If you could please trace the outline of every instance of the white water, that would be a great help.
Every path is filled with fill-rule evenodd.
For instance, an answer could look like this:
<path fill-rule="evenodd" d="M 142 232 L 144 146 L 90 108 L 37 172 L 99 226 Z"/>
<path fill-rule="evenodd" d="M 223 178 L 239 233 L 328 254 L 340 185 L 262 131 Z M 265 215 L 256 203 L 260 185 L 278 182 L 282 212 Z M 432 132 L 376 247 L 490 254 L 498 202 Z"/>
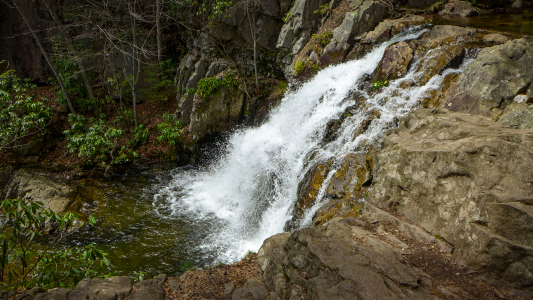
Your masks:
<path fill-rule="evenodd" d="M 161 216 L 189 216 L 208 226 L 195 247 L 213 257 L 213 263 L 229 263 L 240 259 L 250 251 L 257 251 L 266 238 L 283 231 L 285 224 L 292 219 L 292 212 L 297 196 L 298 183 L 313 164 L 305 160 L 313 152 L 317 154 L 315 159 L 334 158 L 340 161 L 345 154 L 360 149 L 364 143 L 377 143 L 384 131 L 392 126 L 397 119 L 417 106 L 420 98 L 427 90 L 437 88 L 443 76 L 437 76 L 424 86 L 404 90 L 399 88 L 400 80 L 392 83 L 379 94 L 367 100 L 365 107 L 347 119 L 340 130 L 339 138 L 324 146 L 321 142 L 329 121 L 339 117 L 349 106 L 353 106 L 356 101 L 348 97 L 365 74 L 371 74 L 381 59 L 387 46 L 398 41 L 416 38 L 423 32 L 418 32 L 398 37 L 378 47 L 362 59 L 326 68 L 297 90 L 286 94 L 280 105 L 271 113 L 268 121 L 260 127 L 238 131 L 231 137 L 226 154 L 207 170 L 193 170 L 178 172 L 171 183 L 165 187 L 155 196 L 154 207 Z M 373 121 L 364 134 L 353 139 L 354 133 L 372 108 L 381 112 L 381 119 Z M 324 198 L 324 186 L 317 202 L 304 216 L 302 224 L 307 226 Z M 403 80 L 408 80 L 418 74 L 410 73 Z"/>

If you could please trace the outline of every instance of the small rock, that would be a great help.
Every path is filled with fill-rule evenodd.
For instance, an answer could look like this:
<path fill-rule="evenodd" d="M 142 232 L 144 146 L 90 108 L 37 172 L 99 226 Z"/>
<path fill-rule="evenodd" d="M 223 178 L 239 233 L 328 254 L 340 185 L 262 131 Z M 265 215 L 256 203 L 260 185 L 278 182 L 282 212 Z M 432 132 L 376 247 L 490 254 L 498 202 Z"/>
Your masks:
<path fill-rule="evenodd" d="M 16 300 L 20 300 L 32 298 L 31 297 L 29 294 L 20 294 L 18 295 L 13 299 Z"/>
<path fill-rule="evenodd" d="M 497 33 L 492 33 L 494 34 L 489 34 L 484 36 L 482 39 L 483 42 L 486 43 L 503 44 L 508 41 L 509 41 L 509 38 L 501 34 Z"/>
<path fill-rule="evenodd" d="M 167 282 L 170 290 L 174 292 L 176 292 L 180 290 L 181 290 L 181 286 L 177 281 L 173 280 L 168 280 Z"/>
<path fill-rule="evenodd" d="M 167 279 L 168 278 L 166 274 L 160 274 L 155 277 L 154 278 L 154 279 L 158 284 L 162 286 Z"/>
<path fill-rule="evenodd" d="M 456 15 L 464 17 L 469 17 L 479 15 L 480 11 L 476 8 L 473 7 L 471 3 L 464 1 L 451 1 L 446 4 L 444 9 L 439 13 L 442 15 Z"/>
<path fill-rule="evenodd" d="M 252 279 L 248 279 L 242 288 L 236 289 L 233 293 L 232 300 L 266 300 L 268 296 L 268 292 L 265 286 L 261 284 L 261 282 Z"/>
<path fill-rule="evenodd" d="M 35 287 L 31 289 L 30 289 L 27 294 L 31 296 L 35 296 L 37 294 L 41 292 L 43 292 L 43 290 L 39 287 Z"/>
<path fill-rule="evenodd" d="M 224 296 L 226 297 L 231 295 L 235 289 L 235 286 L 233 282 L 229 282 L 229 283 L 224 284 Z"/>
<path fill-rule="evenodd" d="M 37 295 L 32 299 L 37 300 L 61 300 L 74 299 L 69 297 L 72 291 L 71 289 L 63 288 L 58 288 L 50 290 L 46 293 L 42 293 Z M 87 299 L 82 299 L 85 300 Z"/>

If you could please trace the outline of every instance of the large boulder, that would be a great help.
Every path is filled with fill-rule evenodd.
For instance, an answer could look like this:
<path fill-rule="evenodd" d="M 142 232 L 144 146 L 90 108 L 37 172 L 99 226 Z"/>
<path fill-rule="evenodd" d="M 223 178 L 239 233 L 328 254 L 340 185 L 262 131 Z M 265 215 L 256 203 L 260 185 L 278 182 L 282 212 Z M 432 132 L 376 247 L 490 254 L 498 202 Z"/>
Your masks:
<path fill-rule="evenodd" d="M 527 297 L 533 297 L 533 185 L 533 131 L 505 128 L 484 116 L 450 112 L 444 109 L 424 109 L 411 113 L 402 119 L 399 128 L 389 131 L 384 138 L 382 150 L 375 156 L 374 183 L 370 201 L 397 212 L 453 245 L 456 261 L 461 265 L 477 273 L 483 278 L 499 286 L 510 288 Z"/>
<path fill-rule="evenodd" d="M 6 198 L 17 199 L 29 201 L 39 201 L 55 212 L 60 212 L 65 211 L 70 204 L 74 199 L 75 195 L 75 191 L 61 175 L 39 170 L 21 169 L 14 172 L 6 188 Z"/>
<path fill-rule="evenodd" d="M 482 49 L 474 61 L 467 66 L 457 82 L 450 87 L 446 96 L 445 103 L 446 107 L 453 111 L 467 112 L 489 116 L 495 113 L 490 111 L 504 109 L 518 94 L 526 94 L 529 99 L 533 99 L 533 41 L 523 38 L 510 41 L 504 44 Z"/>
<path fill-rule="evenodd" d="M 291 234 L 287 233 L 276 235 L 266 240 L 258 253 L 258 263 L 262 280 L 267 288 L 273 291 L 283 299 L 305 299 L 300 295 L 306 295 L 308 299 L 435 299 L 421 282 L 427 282 L 426 275 L 419 269 L 408 264 L 402 255 L 402 250 L 396 245 L 384 242 L 368 231 L 356 226 L 357 220 L 350 218 L 333 220 L 321 227 L 301 229 Z"/>
<path fill-rule="evenodd" d="M 339 27 L 335 28 L 332 32 L 332 38 L 328 45 L 324 48 L 324 53 L 320 58 L 321 64 L 327 65 L 333 62 L 338 62 L 343 61 L 355 43 L 356 39 L 355 38 L 370 30 L 374 29 L 384 18 L 387 12 L 387 7 L 380 2 L 371 0 L 366 0 L 364 1 L 353 1 L 358 3 L 354 10 L 346 13 L 343 21 Z"/>

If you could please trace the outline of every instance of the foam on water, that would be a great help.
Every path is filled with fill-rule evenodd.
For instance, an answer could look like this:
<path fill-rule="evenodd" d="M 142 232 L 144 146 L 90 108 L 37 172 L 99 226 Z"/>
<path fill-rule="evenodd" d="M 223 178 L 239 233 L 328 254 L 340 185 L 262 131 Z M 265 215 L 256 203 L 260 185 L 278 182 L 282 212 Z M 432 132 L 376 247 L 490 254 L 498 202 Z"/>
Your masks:
<path fill-rule="evenodd" d="M 424 87 L 400 88 L 401 82 L 418 75 L 412 72 L 403 79 L 393 82 L 379 94 L 367 100 L 366 106 L 343 122 L 338 138 L 326 145 L 320 145 L 329 121 L 339 117 L 348 107 L 355 105 L 355 100 L 347 100 L 365 74 L 371 74 L 379 63 L 387 46 L 393 43 L 418 37 L 423 31 L 405 34 L 383 44 L 361 59 L 326 68 L 297 90 L 287 93 L 278 107 L 272 111 L 268 120 L 261 126 L 237 131 L 230 138 L 225 155 L 207 169 L 177 172 L 171 184 L 162 188 L 154 198 L 154 208 L 162 216 L 190 216 L 207 226 L 205 234 L 195 247 L 213 259 L 213 264 L 233 262 L 240 259 L 250 251 L 257 251 L 265 239 L 284 230 L 285 223 L 292 219 L 293 208 L 297 198 L 298 183 L 313 164 L 307 161 L 310 153 L 317 153 L 315 160 L 330 157 L 340 160 L 346 154 L 359 148 L 365 143 L 378 143 L 384 131 L 394 125 L 397 119 L 417 106 L 421 97 L 427 90 L 437 88 L 446 74 L 433 77 Z M 364 134 L 353 139 L 354 134 L 371 109 L 380 111 L 381 118 L 374 120 Z M 325 187 L 332 176 L 332 171 L 318 195 L 318 203 L 306 212 L 302 224 L 307 226 L 324 198 Z"/>

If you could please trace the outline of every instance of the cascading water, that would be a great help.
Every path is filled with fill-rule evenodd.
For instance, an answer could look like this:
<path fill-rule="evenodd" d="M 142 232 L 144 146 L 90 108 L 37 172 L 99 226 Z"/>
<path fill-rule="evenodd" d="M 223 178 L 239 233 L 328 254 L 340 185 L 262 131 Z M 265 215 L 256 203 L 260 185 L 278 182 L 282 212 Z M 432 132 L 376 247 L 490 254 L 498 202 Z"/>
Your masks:
<path fill-rule="evenodd" d="M 361 59 L 326 68 L 297 90 L 286 94 L 280 105 L 271 113 L 268 121 L 259 127 L 246 129 L 235 132 L 229 142 L 226 154 L 210 167 L 202 170 L 194 169 L 178 172 L 170 184 L 162 188 L 154 198 L 154 209 L 162 216 L 194 218 L 196 225 L 203 229 L 199 243 L 191 246 L 205 259 L 214 263 L 237 261 L 250 251 L 257 251 L 265 239 L 284 230 L 286 223 L 291 220 L 299 183 L 312 165 L 306 160 L 313 151 L 315 160 L 334 158 L 339 160 L 346 154 L 359 148 L 364 144 L 378 143 L 384 131 L 392 126 L 397 119 L 418 105 L 420 98 L 427 90 L 437 88 L 446 74 L 436 76 L 423 86 L 404 89 L 399 87 L 403 81 L 413 79 L 417 74 L 413 71 L 372 97 L 355 86 L 367 75 L 372 73 L 382 57 L 387 46 L 399 41 L 417 38 L 424 31 L 416 31 L 398 36 L 378 47 Z M 367 98 L 365 105 L 344 121 L 337 138 L 326 145 L 322 144 L 323 136 L 330 121 L 338 117 L 356 101 L 349 97 L 355 90 Z M 305 213 L 301 221 L 302 226 L 308 226 L 314 214 L 324 200 L 324 191 L 335 170 L 331 170 L 327 177 L 314 206 Z M 364 133 L 354 138 L 354 133 L 359 129 L 361 122 L 371 109 L 379 111 L 380 118 L 372 121 Z"/>

